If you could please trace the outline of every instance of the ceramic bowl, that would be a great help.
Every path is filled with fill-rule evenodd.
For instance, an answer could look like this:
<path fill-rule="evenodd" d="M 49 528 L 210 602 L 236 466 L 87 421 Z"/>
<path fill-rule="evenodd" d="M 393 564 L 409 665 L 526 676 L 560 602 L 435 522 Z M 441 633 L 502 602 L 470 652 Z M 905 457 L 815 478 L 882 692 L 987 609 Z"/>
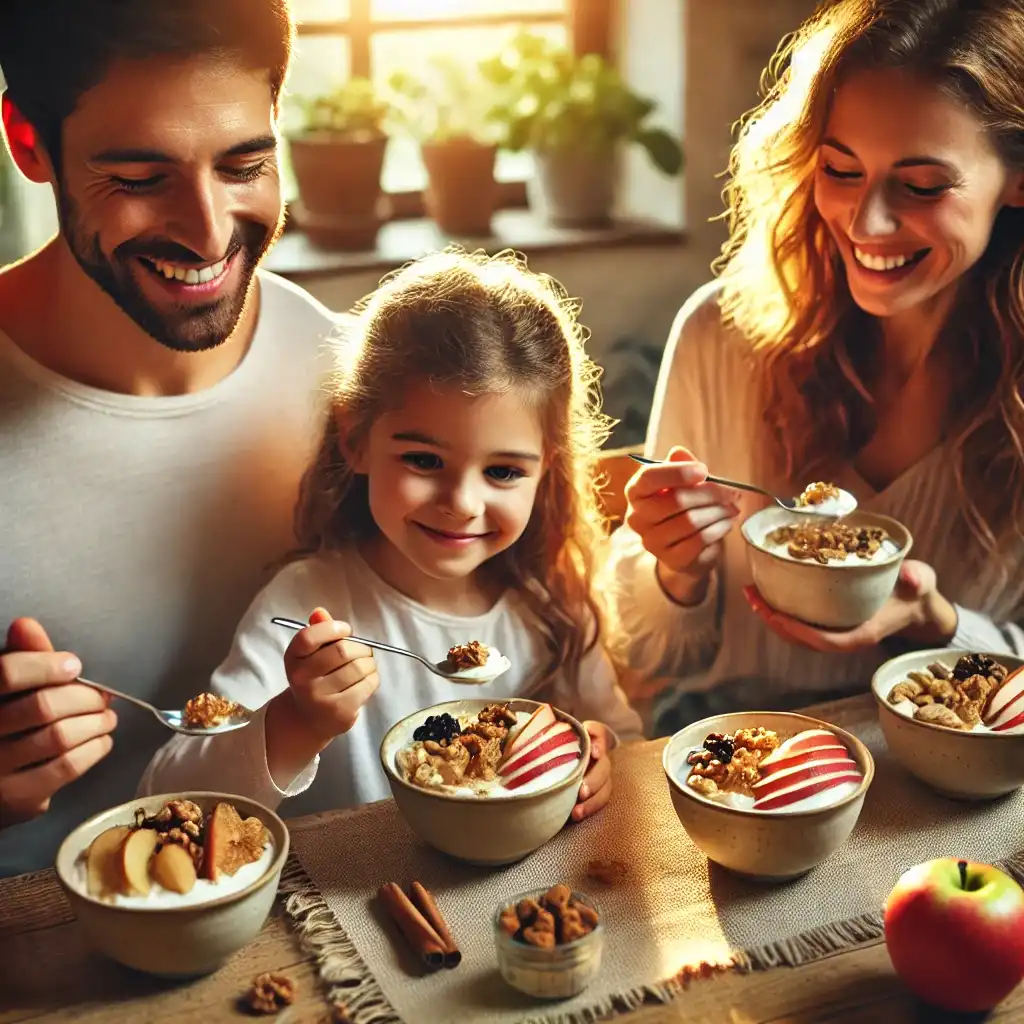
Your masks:
<path fill-rule="evenodd" d="M 449 714 L 456 718 L 474 715 L 495 700 L 465 699 L 440 704 L 417 712 L 394 725 L 383 739 L 380 750 L 381 763 L 400 813 L 411 829 L 428 844 L 459 860 L 482 865 L 504 865 L 520 860 L 546 843 L 562 829 L 571 814 L 590 754 L 590 737 L 578 721 L 555 708 L 556 719 L 568 722 L 581 738 L 582 756 L 569 776 L 541 791 L 490 799 L 460 796 L 419 787 L 405 781 L 396 767 L 396 756 L 399 750 L 413 741 L 413 732 L 430 715 Z M 526 699 L 514 699 L 507 702 L 512 711 L 532 713 L 540 704 Z"/>
<path fill-rule="evenodd" d="M 800 876 L 823 861 L 844 843 L 855 826 L 874 775 L 874 760 L 865 745 L 853 735 L 831 724 L 798 714 L 773 712 L 741 712 L 711 717 L 690 725 L 673 735 L 663 752 L 663 766 L 675 812 L 692 842 L 712 861 L 739 874 L 763 880 L 780 881 Z M 784 739 L 808 729 L 828 729 L 842 741 L 865 777 L 856 791 L 829 807 L 800 811 L 757 811 L 730 807 L 704 799 L 684 783 L 690 769 L 686 759 L 691 750 L 699 749 L 709 732 L 727 733 L 758 726 L 775 731 Z"/>
<path fill-rule="evenodd" d="M 851 629 L 864 623 L 880 609 L 895 588 L 901 564 L 912 547 L 912 536 L 901 523 L 887 516 L 861 511 L 844 517 L 843 523 L 853 526 L 875 526 L 884 528 L 900 550 L 885 561 L 869 563 L 852 556 L 844 562 L 821 564 L 813 560 L 795 560 L 765 547 L 764 539 L 773 529 L 796 522 L 806 526 L 810 517 L 772 506 L 754 513 L 741 525 L 741 533 L 747 545 L 749 563 L 754 582 L 763 599 L 771 608 L 813 625 L 833 629 Z"/>
<path fill-rule="evenodd" d="M 208 792 L 185 792 L 139 798 L 104 811 L 74 829 L 60 846 L 55 861 L 55 871 L 77 918 L 94 946 L 106 956 L 136 970 L 163 977 L 186 978 L 211 973 L 258 935 L 271 910 L 289 848 L 289 832 L 281 819 L 266 807 L 240 796 Z M 113 826 L 134 824 L 134 812 L 139 807 L 152 816 L 173 798 L 191 800 L 208 813 L 219 801 L 233 804 L 243 818 L 254 816 L 265 822 L 275 853 L 264 875 L 240 891 L 195 906 L 175 907 L 118 906 L 86 894 L 80 856 L 98 834 Z"/>
<path fill-rule="evenodd" d="M 951 667 L 966 651 L 944 648 L 912 652 L 890 659 L 877 670 L 872 679 L 872 690 L 879 708 L 880 724 L 889 749 L 908 772 L 943 795 L 957 799 L 976 800 L 995 798 L 1024 786 L 1024 733 L 995 733 L 987 731 L 962 731 L 916 720 L 896 709 L 887 699 L 891 689 L 912 671 L 924 670 L 930 664 L 940 661 Z M 994 653 L 988 655 L 1012 670 L 1024 664 L 1024 660 L 1008 655 Z"/>
<path fill-rule="evenodd" d="M 604 930 L 601 909 L 588 894 L 574 891 L 573 897 L 598 912 L 598 923 L 592 931 L 577 940 L 550 948 L 542 948 L 515 940 L 500 926 L 500 918 L 505 909 L 526 899 L 539 899 L 547 890 L 541 889 L 522 893 L 504 902 L 497 908 L 493 917 L 493 927 L 499 971 L 508 984 L 526 994 L 539 999 L 564 999 L 573 997 L 586 989 L 599 974 L 604 946 Z"/>

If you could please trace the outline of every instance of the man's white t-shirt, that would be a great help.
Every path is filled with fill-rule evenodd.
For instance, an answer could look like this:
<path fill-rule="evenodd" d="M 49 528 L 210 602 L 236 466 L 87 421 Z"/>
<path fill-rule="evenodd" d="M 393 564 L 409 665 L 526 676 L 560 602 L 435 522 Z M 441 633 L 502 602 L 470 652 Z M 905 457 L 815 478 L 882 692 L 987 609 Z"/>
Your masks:
<path fill-rule="evenodd" d="M 292 519 L 300 478 L 315 452 L 323 419 L 318 385 L 326 365 L 325 339 L 343 322 L 297 286 L 261 270 L 259 319 L 249 350 L 235 371 L 211 388 L 179 397 L 140 397 L 115 394 L 78 384 L 41 367 L 0 331 L 0 629 L 20 615 L 39 618 L 57 648 L 74 651 L 82 660 L 84 677 L 136 694 L 163 708 L 177 708 L 206 687 L 252 597 L 270 577 L 270 566 L 292 546 Z M 146 764 L 168 735 L 149 713 L 116 701 L 119 722 L 111 754 L 84 777 L 55 795 L 49 812 L 31 822 L 0 829 L 0 877 L 49 866 L 62 837 L 89 815 L 132 797 Z"/>
<path fill-rule="evenodd" d="M 499 700 L 528 695 L 547 656 L 541 637 L 513 591 L 505 594 L 486 614 L 468 617 L 433 611 L 391 587 L 350 547 L 288 564 L 256 598 L 239 627 L 229 655 L 212 678 L 213 690 L 250 708 L 263 709 L 271 697 L 287 688 L 283 655 L 295 633 L 270 622 L 273 616 L 304 620 L 317 605 L 352 625 L 353 633 L 420 653 L 435 661 L 443 660 L 452 645 L 477 640 L 498 650 L 512 662 L 509 670 L 490 683 L 472 688 L 447 681 L 402 655 L 375 652 L 380 684 L 349 732 L 334 739 L 322 754 L 293 780 L 274 780 L 268 772 L 263 713 L 247 728 L 209 738 L 174 737 L 157 755 L 139 786 L 142 794 L 211 789 L 240 794 L 275 808 L 286 796 L 288 816 L 368 803 L 391 795 L 379 758 L 379 747 L 386 732 L 402 718 L 436 704 L 468 697 Z M 642 738 L 641 720 L 624 697 L 609 659 L 599 646 L 584 657 L 577 689 L 558 682 L 549 699 L 576 718 L 603 721 L 623 742 Z"/>

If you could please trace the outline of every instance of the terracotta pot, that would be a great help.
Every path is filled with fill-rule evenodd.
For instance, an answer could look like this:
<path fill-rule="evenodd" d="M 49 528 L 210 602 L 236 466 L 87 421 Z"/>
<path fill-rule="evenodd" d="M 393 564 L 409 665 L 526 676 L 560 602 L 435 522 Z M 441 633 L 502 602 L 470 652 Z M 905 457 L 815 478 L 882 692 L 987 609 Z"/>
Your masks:
<path fill-rule="evenodd" d="M 290 142 L 291 159 L 299 190 L 299 199 L 292 211 L 297 223 L 316 243 L 330 248 L 353 249 L 373 248 L 382 219 L 379 208 L 381 195 L 381 171 L 388 141 L 384 136 L 359 142 L 326 136 L 295 139 Z"/>
<path fill-rule="evenodd" d="M 429 177 L 425 200 L 429 215 L 445 233 L 458 236 L 484 236 L 490 234 L 491 219 L 496 205 L 497 189 L 494 173 L 497 148 L 466 139 L 422 144 L 422 157 Z"/>
<path fill-rule="evenodd" d="M 612 219 L 618 181 L 618 153 L 615 149 L 599 154 L 566 149 L 534 154 L 535 173 L 527 183 L 529 205 L 554 225 L 572 227 L 600 226 L 608 223 Z"/>

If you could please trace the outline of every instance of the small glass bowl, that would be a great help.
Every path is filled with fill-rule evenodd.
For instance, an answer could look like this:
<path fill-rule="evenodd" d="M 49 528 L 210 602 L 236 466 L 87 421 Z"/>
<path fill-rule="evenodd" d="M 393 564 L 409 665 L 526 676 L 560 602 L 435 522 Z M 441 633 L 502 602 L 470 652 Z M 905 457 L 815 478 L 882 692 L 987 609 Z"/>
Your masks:
<path fill-rule="evenodd" d="M 523 893 L 503 902 L 492 917 L 499 970 L 506 982 L 523 993 L 540 999 L 564 999 L 580 994 L 599 973 L 604 945 L 604 928 L 602 912 L 596 902 L 585 893 L 573 891 L 572 898 L 594 909 L 598 915 L 598 922 L 593 931 L 573 942 L 545 949 L 513 939 L 501 926 L 500 919 L 506 908 L 526 899 L 538 899 L 546 893 L 546 888 Z"/>

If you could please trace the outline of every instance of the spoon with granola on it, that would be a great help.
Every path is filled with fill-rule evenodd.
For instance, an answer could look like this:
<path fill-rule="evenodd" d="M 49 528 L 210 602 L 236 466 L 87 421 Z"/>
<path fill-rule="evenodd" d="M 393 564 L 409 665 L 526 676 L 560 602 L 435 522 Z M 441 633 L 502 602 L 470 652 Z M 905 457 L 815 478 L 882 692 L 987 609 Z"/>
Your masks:
<path fill-rule="evenodd" d="M 423 664 L 429 671 L 454 683 L 469 685 L 484 685 L 496 679 L 511 667 L 511 661 L 496 649 L 477 641 L 456 645 L 450 648 L 447 656 L 443 661 L 433 662 L 411 651 L 386 643 L 357 636 L 349 636 L 350 640 L 381 651 L 406 656 Z M 273 617 L 271 622 L 297 631 L 305 628 L 308 624 L 300 621 L 281 617 Z"/>
<path fill-rule="evenodd" d="M 229 732 L 249 725 L 252 719 L 252 711 L 242 705 L 211 693 L 205 692 L 189 700 L 182 710 L 161 710 L 146 701 L 103 684 L 80 678 L 78 682 L 148 710 L 164 725 L 173 731 L 190 736 L 207 736 Z"/>

